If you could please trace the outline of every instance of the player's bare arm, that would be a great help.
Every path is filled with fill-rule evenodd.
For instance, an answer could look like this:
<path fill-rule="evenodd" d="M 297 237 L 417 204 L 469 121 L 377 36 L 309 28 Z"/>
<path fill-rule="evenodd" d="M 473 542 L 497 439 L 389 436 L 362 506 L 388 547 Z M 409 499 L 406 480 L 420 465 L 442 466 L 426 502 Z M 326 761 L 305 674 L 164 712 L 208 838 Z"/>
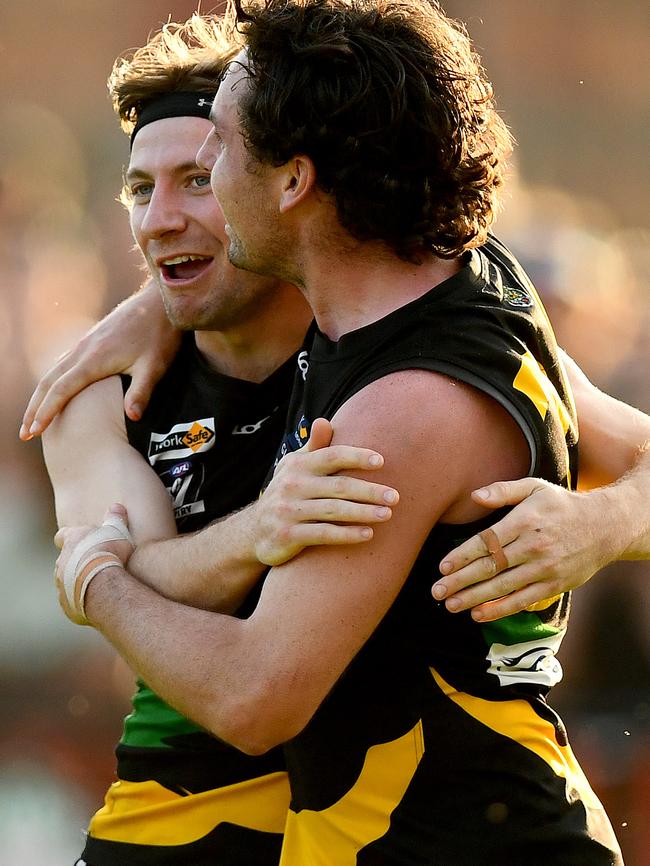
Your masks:
<path fill-rule="evenodd" d="M 335 441 L 354 442 L 357 446 L 382 451 L 386 461 L 375 477 L 389 487 L 400 486 L 401 504 L 389 525 L 376 527 L 374 538 L 367 545 L 311 548 L 269 573 L 256 612 L 246 621 L 189 608 L 164 599 L 116 566 L 100 573 L 90 585 L 86 603 L 87 617 L 167 701 L 219 736 L 248 752 L 261 752 L 292 737 L 303 728 L 329 690 L 384 615 L 400 589 L 433 523 L 439 519 L 463 523 L 485 512 L 470 499 L 470 490 L 491 480 L 494 474 L 516 477 L 523 473 L 530 459 L 521 432 L 501 408 L 466 386 L 453 385 L 444 376 L 411 370 L 374 382 L 347 403 L 334 417 Z M 192 651 L 177 642 L 178 633 L 192 633 Z M 63 568 L 71 553 L 66 545 L 58 568 Z M 389 408 L 376 413 L 378 404 Z"/>
<path fill-rule="evenodd" d="M 636 465 L 640 451 L 650 439 L 650 416 L 602 391 L 595 386 L 575 362 L 565 353 L 561 354 L 568 374 L 576 405 L 579 420 L 580 440 L 580 470 L 578 482 L 579 489 L 590 490 L 613 482 L 621 478 Z"/>
<path fill-rule="evenodd" d="M 184 538 L 177 537 L 171 501 L 160 479 L 142 457 L 128 442 L 122 409 L 122 390 L 119 378 L 112 377 L 96 383 L 74 398 L 44 436 L 44 452 L 55 494 L 57 520 L 60 526 L 97 522 L 100 518 L 107 498 L 124 504 L 129 509 L 131 533 L 136 544 L 141 545 L 131 557 L 133 573 L 168 597 L 216 608 L 234 609 L 246 595 L 262 570 L 258 561 L 248 554 L 249 543 L 238 535 L 236 525 L 231 534 L 227 566 L 228 580 L 206 580 L 204 572 L 186 568 Z M 215 553 L 212 577 L 221 575 L 219 555 Z"/>
<path fill-rule="evenodd" d="M 307 547 L 323 545 L 351 545 L 366 542 L 373 537 L 374 526 L 389 521 L 399 498 L 397 491 L 388 486 L 347 474 L 362 469 L 373 472 L 381 467 L 384 459 L 374 450 L 345 445 L 326 446 L 331 437 L 331 427 L 321 419 L 322 429 L 317 429 L 301 454 L 289 455 L 259 500 L 198 532 L 166 541 L 149 543 L 137 548 L 129 562 L 129 572 L 167 597 L 195 607 L 229 613 L 236 610 L 268 565 L 286 562 Z"/>
<path fill-rule="evenodd" d="M 43 438 L 44 455 L 54 490 L 57 521 L 60 526 L 83 523 L 96 523 L 103 513 L 105 497 L 128 504 L 131 512 L 130 530 L 135 542 L 170 538 L 176 534 L 171 502 L 163 484 L 137 451 L 128 444 L 122 410 L 122 388 L 119 378 L 112 377 L 95 383 L 76 396 L 56 419 Z"/>
<path fill-rule="evenodd" d="M 441 570 L 446 576 L 433 586 L 436 599 L 449 599 L 448 609 L 460 611 L 500 598 L 498 603 L 475 613 L 491 619 L 511 614 L 541 599 L 553 590 L 574 588 L 585 582 L 599 567 L 616 558 L 626 535 L 616 528 L 625 519 L 624 494 L 619 488 L 606 494 L 614 511 L 620 496 L 619 520 L 606 519 L 606 527 L 612 538 L 586 550 L 579 545 L 586 534 L 569 529 L 600 521 L 599 499 L 581 500 L 564 490 L 532 481 L 490 489 L 492 498 L 484 503 L 489 507 L 518 503 L 535 493 L 537 497 L 513 511 L 505 527 L 494 527 L 505 545 L 517 540 L 517 549 L 508 551 L 510 568 L 505 576 L 494 575 L 494 565 L 482 540 L 477 538 L 449 553 Z M 157 289 L 151 284 L 143 292 L 121 305 L 53 368 L 38 385 L 27 410 L 25 424 L 36 423 L 44 428 L 74 393 L 94 378 L 133 366 L 134 383 L 124 399 L 132 416 L 144 406 L 166 359 L 172 355 L 178 338 L 164 316 Z M 650 423 L 645 415 L 596 389 L 570 357 L 563 356 L 577 403 L 581 426 L 581 488 L 589 488 L 618 478 L 634 465 L 640 444 L 650 437 Z M 167 349 L 156 358 L 148 330 L 141 327 L 141 308 L 162 321 L 162 330 L 168 334 Z M 274 554 L 262 539 L 257 551 L 265 563 L 273 565 L 296 549 L 295 543 Z M 352 532 L 347 528 L 336 531 L 330 523 L 321 543 L 349 542 Z M 283 533 L 292 533 L 297 543 L 309 524 L 305 521 L 273 527 Z M 645 476 L 641 468 L 632 483 L 643 485 Z M 633 526 L 637 538 L 643 538 L 643 525 Z M 248 530 L 242 518 L 242 533 L 245 538 Z M 636 522 L 642 521 L 642 513 L 635 513 Z M 134 414 L 135 401 L 139 407 Z"/>
<path fill-rule="evenodd" d="M 650 558 L 650 458 L 644 446 L 650 439 L 650 417 L 597 389 L 571 359 L 563 355 L 575 398 L 580 422 L 580 466 L 579 489 L 590 492 L 574 493 L 535 478 L 496 483 L 474 493 L 474 498 L 489 507 L 517 506 L 492 528 L 509 567 L 495 575 L 495 563 L 481 537 L 475 536 L 454 550 L 441 563 L 442 578 L 433 587 L 434 598 L 445 599 L 449 611 L 457 612 L 471 608 L 475 619 L 491 620 L 518 612 L 543 599 L 580 586 L 607 564 L 618 559 Z"/>
<path fill-rule="evenodd" d="M 384 485 L 347 476 L 330 477 L 334 472 L 380 467 L 383 458 L 373 451 L 345 446 L 330 446 L 331 426 L 321 420 L 303 454 L 291 456 L 257 503 L 197 533 L 177 537 L 169 495 L 153 470 L 128 441 L 122 411 L 121 381 L 114 377 L 92 385 L 73 400 L 44 436 L 45 457 L 54 487 L 59 526 L 99 523 L 106 503 L 114 500 L 127 506 L 136 548 L 129 561 L 130 572 L 168 598 L 198 607 L 231 612 L 239 606 L 268 563 L 286 561 L 307 546 L 318 544 L 353 544 L 372 538 L 373 524 L 389 520 L 399 495 Z"/>

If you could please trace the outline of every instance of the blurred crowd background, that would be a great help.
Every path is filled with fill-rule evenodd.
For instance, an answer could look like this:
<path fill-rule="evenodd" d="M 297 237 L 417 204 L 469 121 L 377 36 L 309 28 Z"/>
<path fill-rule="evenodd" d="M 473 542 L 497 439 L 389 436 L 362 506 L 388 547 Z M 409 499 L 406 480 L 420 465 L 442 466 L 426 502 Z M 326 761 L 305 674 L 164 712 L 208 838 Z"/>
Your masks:
<path fill-rule="evenodd" d="M 185 20 L 195 3 L 149 0 L 127 5 L 114 0 L 4 0 L 0 6 L 0 395 L 0 564 L 0 864 L 70 865 L 81 850 L 83 829 L 113 776 L 113 751 L 132 686 L 132 675 L 98 635 L 68 623 L 58 609 L 52 584 L 54 518 L 51 495 L 38 441 L 22 445 L 16 436 L 24 406 L 39 375 L 100 316 L 139 285 L 141 274 L 122 208 L 116 201 L 128 147 L 111 110 L 104 84 L 116 54 L 140 45 L 166 19 Z M 447 0 L 446 12 L 466 22 L 495 85 L 499 104 L 519 143 L 504 212 L 496 229 L 525 263 L 546 301 L 560 341 L 599 386 L 650 412 L 650 227 L 647 214 L 649 104 L 647 12 L 639 0 L 502 0 L 498 3 Z M 650 566 L 632 563 L 612 566 L 575 594 L 572 630 L 561 655 L 566 679 L 556 690 L 554 702 L 566 719 L 574 748 L 609 811 L 630 866 L 650 862 Z"/>

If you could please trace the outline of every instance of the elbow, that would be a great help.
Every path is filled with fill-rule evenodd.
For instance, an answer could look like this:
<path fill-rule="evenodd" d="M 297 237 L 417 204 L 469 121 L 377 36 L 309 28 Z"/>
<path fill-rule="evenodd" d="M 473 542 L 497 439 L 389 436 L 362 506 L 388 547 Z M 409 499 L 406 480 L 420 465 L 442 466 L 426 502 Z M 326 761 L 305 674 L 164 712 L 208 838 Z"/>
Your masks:
<path fill-rule="evenodd" d="M 256 691 L 247 695 L 240 693 L 233 700 L 225 702 L 221 701 L 211 710 L 208 725 L 211 732 L 243 753 L 253 756 L 259 756 L 291 739 L 301 732 L 309 720 L 301 706 L 297 705 L 292 695 L 287 695 L 285 700 L 274 690 L 266 689 Z"/>

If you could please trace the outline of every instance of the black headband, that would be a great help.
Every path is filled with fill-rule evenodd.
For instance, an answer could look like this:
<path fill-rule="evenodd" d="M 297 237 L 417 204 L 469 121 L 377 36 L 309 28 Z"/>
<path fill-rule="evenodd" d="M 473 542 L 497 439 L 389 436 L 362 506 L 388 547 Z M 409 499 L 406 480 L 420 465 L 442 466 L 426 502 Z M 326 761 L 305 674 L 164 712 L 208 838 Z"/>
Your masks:
<path fill-rule="evenodd" d="M 158 120 L 174 117 L 192 116 L 208 119 L 215 93 L 187 92 L 180 91 L 167 93 L 155 98 L 146 104 L 139 113 L 138 119 L 131 135 L 130 143 L 131 149 L 136 135 L 143 127 Z"/>

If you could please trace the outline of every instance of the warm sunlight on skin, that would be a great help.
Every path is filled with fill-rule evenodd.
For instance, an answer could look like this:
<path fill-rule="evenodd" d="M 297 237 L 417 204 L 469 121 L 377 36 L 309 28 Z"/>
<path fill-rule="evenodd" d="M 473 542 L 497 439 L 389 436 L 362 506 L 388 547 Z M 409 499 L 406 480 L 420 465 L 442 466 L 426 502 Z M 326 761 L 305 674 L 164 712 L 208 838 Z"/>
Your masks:
<path fill-rule="evenodd" d="M 271 273 L 266 264 L 267 251 L 275 246 L 273 231 L 276 214 L 272 212 L 269 183 L 273 173 L 272 167 L 257 162 L 246 148 L 238 117 L 239 96 L 246 85 L 247 73 L 238 61 L 246 57 L 243 50 L 230 64 L 215 97 L 210 115 L 213 127 L 197 156 L 198 165 L 210 172 L 213 192 L 222 209 L 226 223 L 226 232 L 230 242 L 228 255 L 232 264 L 256 273 Z"/>
<path fill-rule="evenodd" d="M 277 283 L 238 270 L 229 263 L 223 215 L 210 187 L 210 174 L 205 168 L 197 165 L 196 155 L 211 129 L 210 120 L 192 117 L 176 117 L 156 121 L 141 129 L 135 139 L 126 178 L 126 191 L 130 205 L 131 229 L 151 272 L 160 287 L 169 318 L 179 329 L 213 329 L 222 331 L 237 326 L 253 305 L 268 303 Z"/>

